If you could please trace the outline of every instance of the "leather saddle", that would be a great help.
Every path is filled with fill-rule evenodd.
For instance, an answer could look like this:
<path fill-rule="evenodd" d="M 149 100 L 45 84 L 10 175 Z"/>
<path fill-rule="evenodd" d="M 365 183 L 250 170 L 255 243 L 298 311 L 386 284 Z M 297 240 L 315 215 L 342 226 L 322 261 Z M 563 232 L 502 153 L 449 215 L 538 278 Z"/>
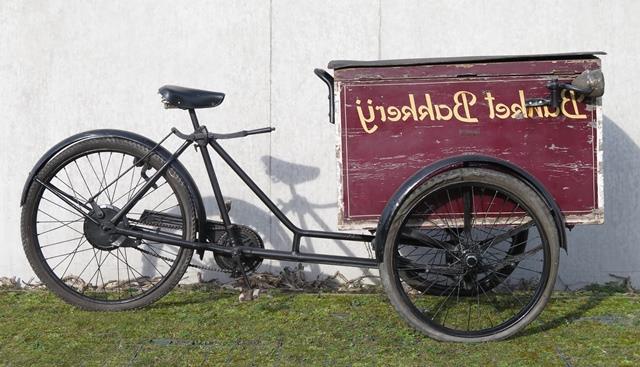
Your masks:
<path fill-rule="evenodd" d="M 158 92 L 161 96 L 166 108 L 192 109 L 216 107 L 223 102 L 225 95 L 224 93 L 188 88 L 171 85 L 165 85 L 158 90 Z"/>

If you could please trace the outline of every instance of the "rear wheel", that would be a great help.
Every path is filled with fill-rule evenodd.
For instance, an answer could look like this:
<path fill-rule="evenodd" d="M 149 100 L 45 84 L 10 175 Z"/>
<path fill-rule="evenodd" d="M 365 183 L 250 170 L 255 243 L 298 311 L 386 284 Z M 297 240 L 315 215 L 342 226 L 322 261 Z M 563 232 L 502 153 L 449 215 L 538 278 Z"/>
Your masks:
<path fill-rule="evenodd" d="M 558 232 L 543 200 L 523 182 L 509 175 L 491 170 L 476 168 L 460 168 L 440 174 L 416 188 L 401 205 L 391 223 L 380 268 L 382 280 L 391 302 L 397 310 L 413 327 L 429 336 L 442 341 L 477 342 L 504 339 L 519 331 L 538 316 L 546 304 L 553 289 L 558 267 Z"/>
<path fill-rule="evenodd" d="M 39 182 L 34 182 L 28 192 L 21 218 L 21 229 L 24 250 L 35 273 L 48 288 L 66 301 L 81 308 L 93 310 L 116 311 L 146 306 L 170 291 L 181 279 L 190 262 L 192 251 L 169 245 L 110 234 L 82 215 Z M 109 137 L 86 140 L 73 145 L 60 152 L 41 169 L 36 179 L 60 190 L 81 202 L 86 202 L 95 195 L 95 202 L 106 219 L 113 217 L 124 205 L 166 161 L 146 146 L 126 139 Z M 133 229 L 141 229 L 195 241 L 196 216 L 192 198 L 185 181 L 175 169 L 169 167 L 156 183 L 136 204 L 118 226 Z M 143 218 L 150 213 L 167 213 L 177 220 L 172 230 L 161 223 L 151 225 Z"/>

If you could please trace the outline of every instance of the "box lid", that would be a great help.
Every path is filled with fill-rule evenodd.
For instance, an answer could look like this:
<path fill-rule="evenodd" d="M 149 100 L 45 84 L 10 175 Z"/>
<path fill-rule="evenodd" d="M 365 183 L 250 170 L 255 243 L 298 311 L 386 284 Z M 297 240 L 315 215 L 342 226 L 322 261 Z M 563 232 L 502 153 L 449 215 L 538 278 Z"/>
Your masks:
<path fill-rule="evenodd" d="M 602 51 L 593 51 L 591 52 L 579 52 L 548 54 L 526 55 L 476 56 L 451 57 L 443 58 L 424 58 L 402 59 L 365 61 L 351 60 L 333 60 L 329 62 L 328 68 L 338 70 L 338 69 L 367 67 L 371 68 L 380 67 L 414 66 L 425 65 L 454 64 L 473 63 L 480 62 L 484 63 L 518 61 L 553 60 L 576 59 L 586 59 L 593 58 L 597 55 L 607 55 Z"/>

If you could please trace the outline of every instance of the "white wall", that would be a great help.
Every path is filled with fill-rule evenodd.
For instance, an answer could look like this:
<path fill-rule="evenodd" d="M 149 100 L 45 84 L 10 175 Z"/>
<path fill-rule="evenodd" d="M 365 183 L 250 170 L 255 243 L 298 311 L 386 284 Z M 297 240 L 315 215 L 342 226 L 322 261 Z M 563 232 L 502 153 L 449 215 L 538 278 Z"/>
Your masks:
<path fill-rule="evenodd" d="M 223 143 L 253 178 L 274 198 L 280 199 L 293 222 L 315 229 L 335 229 L 337 208 L 336 199 L 335 131 L 326 120 L 326 88 L 312 73 L 313 67 L 324 67 L 330 59 L 363 59 L 541 53 L 604 50 L 610 54 L 602 58 L 607 85 L 604 101 L 606 225 L 579 227 L 569 234 L 569 256 L 562 256 L 560 279 L 573 287 L 610 280 L 609 273 L 632 276 L 636 285 L 640 284 L 640 148 L 640 126 L 635 120 L 640 49 L 639 3 L 635 1 L 304 1 L 284 0 L 262 1 L 46 1 L 4 0 L 0 2 L 0 123 L 4 131 L 0 136 L 0 232 L 4 240 L 0 252 L 0 276 L 15 275 L 27 280 L 32 274 L 21 248 L 19 229 L 19 195 L 30 168 L 48 148 L 72 133 L 98 128 L 128 129 L 158 139 L 172 126 L 189 128 L 186 112 L 162 109 L 156 91 L 160 85 L 170 83 L 226 92 L 227 98 L 219 108 L 201 111 L 200 117 L 211 129 L 223 132 L 271 125 L 277 128 L 276 133 Z M 227 195 L 235 199 L 232 215 L 239 220 L 253 221 L 272 247 L 287 248 L 288 236 L 227 169 L 220 178 Z M 196 155 L 191 153 L 183 160 L 201 185 L 209 210 L 214 210 L 211 192 Z M 329 248 L 358 255 L 367 255 L 364 249 L 329 243 Z M 336 267 L 309 265 L 312 272 L 334 273 Z M 352 278 L 361 274 L 361 269 L 339 269 Z M 305 245 L 316 250 L 325 243 L 320 241 Z"/>

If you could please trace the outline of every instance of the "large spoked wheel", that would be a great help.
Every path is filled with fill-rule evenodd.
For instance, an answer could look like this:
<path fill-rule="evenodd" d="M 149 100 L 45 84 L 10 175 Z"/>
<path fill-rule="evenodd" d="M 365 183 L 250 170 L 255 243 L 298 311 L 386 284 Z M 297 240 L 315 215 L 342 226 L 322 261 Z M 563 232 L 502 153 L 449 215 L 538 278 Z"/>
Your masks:
<path fill-rule="evenodd" d="M 531 188 L 516 178 L 501 172 L 478 168 L 460 168 L 440 174 L 417 187 L 404 201 L 391 223 L 380 268 L 383 284 L 391 302 L 402 317 L 418 330 L 433 338 L 444 341 L 465 342 L 478 342 L 504 339 L 518 332 L 538 316 L 548 301 L 554 286 L 558 268 L 559 250 L 558 232 L 543 200 Z"/>
<path fill-rule="evenodd" d="M 192 251 L 169 245 L 146 241 L 140 241 L 120 235 L 110 234 L 73 208 L 49 189 L 53 187 L 80 202 L 88 202 L 93 196 L 105 219 L 111 219 L 166 161 L 143 145 L 126 139 L 110 137 L 85 140 L 63 150 L 44 166 L 37 176 L 37 180 L 47 184 L 49 188 L 38 182 L 32 184 L 22 210 L 21 229 L 24 250 L 35 273 L 48 288 L 69 303 L 84 309 L 110 311 L 124 310 L 146 306 L 169 292 L 182 278 L 192 257 Z M 176 170 L 170 167 L 117 226 L 123 228 L 145 230 L 189 240 L 195 240 L 196 217 L 193 201 L 184 180 Z M 170 224 L 148 221 L 149 217 L 172 219 Z"/>

